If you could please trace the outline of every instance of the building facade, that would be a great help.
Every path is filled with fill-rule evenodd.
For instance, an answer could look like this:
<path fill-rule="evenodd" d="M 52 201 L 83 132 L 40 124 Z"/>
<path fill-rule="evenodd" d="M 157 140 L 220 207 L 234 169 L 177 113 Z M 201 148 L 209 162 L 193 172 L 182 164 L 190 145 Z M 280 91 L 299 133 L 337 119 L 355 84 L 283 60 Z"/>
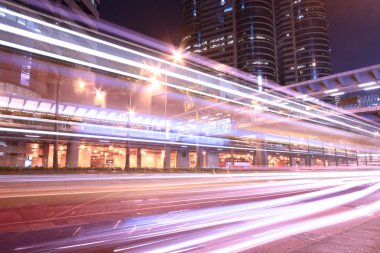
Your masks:
<path fill-rule="evenodd" d="M 318 78 L 332 74 L 329 38 L 328 33 L 328 24 L 326 14 L 326 0 L 304 0 L 300 1 L 280 0 L 265 1 L 261 0 L 208 0 L 204 1 L 194 0 L 184 0 L 183 7 L 183 33 L 182 46 L 186 52 L 198 54 L 254 75 L 283 84 L 288 84 Z"/>
<path fill-rule="evenodd" d="M 76 1 L 68 0 L 43 0 L 39 1 L 23 0 L 16 0 L 14 2 L 39 11 L 40 12 L 57 17 L 59 16 L 62 19 L 92 28 L 96 28 L 96 24 L 93 20 L 99 19 L 99 12 L 100 0 L 74 0 Z"/>
<path fill-rule="evenodd" d="M 39 17 L 35 11 L 4 4 L 0 10 L 0 167 L 91 168 L 213 168 L 255 169 L 259 166 L 281 167 L 368 166 L 379 165 L 378 140 L 372 133 L 380 129 L 360 121 L 340 117 L 339 121 L 329 118 L 331 110 L 326 111 L 320 106 L 310 106 L 308 100 L 289 98 L 287 94 L 263 91 L 252 94 L 253 81 L 237 79 L 232 73 L 224 73 L 223 77 L 218 76 L 219 72 L 205 66 L 194 64 L 194 68 L 189 68 L 190 62 L 176 63 L 172 55 L 153 53 L 146 44 L 139 45 L 126 39 L 114 45 L 108 35 L 97 32 L 95 36 L 86 28 L 66 23 L 60 19 L 46 16 L 43 12 Z M 223 3 L 227 14 L 235 6 Z"/>
<path fill-rule="evenodd" d="M 331 52 L 328 31 L 328 23 L 326 15 L 327 11 L 326 9 L 327 5 L 326 0 L 305 0 L 299 1 L 279 0 L 275 0 L 276 16 L 276 30 L 280 83 L 287 84 L 320 78 L 332 74 L 331 56 Z"/>

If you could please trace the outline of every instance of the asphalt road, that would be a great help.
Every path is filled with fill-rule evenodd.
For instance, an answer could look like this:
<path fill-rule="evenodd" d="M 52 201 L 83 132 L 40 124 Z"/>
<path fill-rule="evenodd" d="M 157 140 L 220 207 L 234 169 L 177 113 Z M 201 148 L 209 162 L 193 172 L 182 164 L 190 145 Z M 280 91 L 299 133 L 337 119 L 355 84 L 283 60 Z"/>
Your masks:
<path fill-rule="evenodd" d="M 274 252 L 286 252 L 275 242 L 297 235 L 301 235 L 315 230 L 329 228 L 368 218 L 380 209 L 379 193 L 380 187 L 380 172 L 374 171 L 346 172 L 305 172 L 230 174 L 220 175 L 198 174 L 122 175 L 76 175 L 32 176 L 0 176 L 0 252 L 172 252 L 241 252 L 262 247 L 277 247 Z"/>

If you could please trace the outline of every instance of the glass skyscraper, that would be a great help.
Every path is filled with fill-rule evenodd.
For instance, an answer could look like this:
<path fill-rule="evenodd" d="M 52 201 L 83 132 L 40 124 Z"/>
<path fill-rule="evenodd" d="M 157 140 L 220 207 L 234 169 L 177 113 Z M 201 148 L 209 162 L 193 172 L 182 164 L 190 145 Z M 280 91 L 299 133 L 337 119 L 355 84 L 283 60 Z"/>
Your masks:
<path fill-rule="evenodd" d="M 326 16 L 326 0 L 201 0 L 183 0 L 183 12 L 184 16 L 182 45 L 185 51 L 199 54 L 227 65 L 237 68 L 253 75 L 278 82 L 282 84 L 286 84 L 323 77 L 332 73 L 329 38 L 328 33 L 328 24 Z"/>

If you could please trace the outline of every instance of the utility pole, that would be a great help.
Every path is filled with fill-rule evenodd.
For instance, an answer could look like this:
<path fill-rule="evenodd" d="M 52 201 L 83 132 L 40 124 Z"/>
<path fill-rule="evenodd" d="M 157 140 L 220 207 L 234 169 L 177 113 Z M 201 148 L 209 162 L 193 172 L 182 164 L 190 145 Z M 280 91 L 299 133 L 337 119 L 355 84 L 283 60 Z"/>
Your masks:
<path fill-rule="evenodd" d="M 60 78 L 58 77 L 58 73 L 56 73 L 57 77 L 57 81 L 55 85 L 55 119 L 56 121 L 54 125 L 54 132 L 56 133 L 54 139 L 53 162 L 53 169 L 57 169 L 59 168 L 58 157 L 58 125 L 59 107 L 60 87 Z"/>

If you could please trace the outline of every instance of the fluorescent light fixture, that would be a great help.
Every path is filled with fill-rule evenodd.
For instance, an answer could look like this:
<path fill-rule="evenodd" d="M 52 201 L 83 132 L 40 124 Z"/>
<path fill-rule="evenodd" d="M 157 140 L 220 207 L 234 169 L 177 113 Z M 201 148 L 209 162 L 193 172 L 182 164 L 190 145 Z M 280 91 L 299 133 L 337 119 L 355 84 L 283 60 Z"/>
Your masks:
<path fill-rule="evenodd" d="M 25 99 L 24 101 L 24 99 L 20 99 L 12 98 L 9 104 L 9 108 L 16 109 L 22 109 L 24 106 Z"/>
<path fill-rule="evenodd" d="M 70 106 L 66 106 L 65 110 L 64 108 L 63 114 L 69 115 L 73 115 L 77 108 L 78 107 Z"/>
<path fill-rule="evenodd" d="M 51 103 L 41 102 L 37 110 L 40 112 L 49 112 L 52 106 L 52 104 Z"/>
<path fill-rule="evenodd" d="M 154 119 L 150 122 L 151 125 L 155 125 L 160 121 L 158 119 Z"/>
<path fill-rule="evenodd" d="M 323 93 L 327 94 L 334 93 L 339 91 L 339 89 L 329 89 L 331 90 L 327 90 Z"/>
<path fill-rule="evenodd" d="M 100 111 L 97 115 L 96 117 L 100 119 L 106 119 L 106 117 L 108 114 L 108 112 L 106 111 Z"/>
<path fill-rule="evenodd" d="M 241 136 L 244 138 L 256 139 L 256 135 L 244 135 L 246 136 Z"/>
<path fill-rule="evenodd" d="M 340 92 L 332 94 L 331 95 L 331 96 L 336 97 L 336 96 L 340 96 L 345 94 L 345 92 Z"/>
<path fill-rule="evenodd" d="M 364 89 L 365 91 L 379 89 L 380 87 L 380 85 L 376 85 L 376 86 L 369 87 Z"/>
<path fill-rule="evenodd" d="M 370 81 L 372 82 L 361 83 L 363 84 L 358 85 L 358 87 L 366 87 L 371 86 L 376 84 L 376 82 L 374 81 Z"/>
<path fill-rule="evenodd" d="M 120 113 L 122 114 L 119 114 L 116 120 L 119 121 L 126 121 L 128 117 L 128 115 L 124 113 Z"/>
<path fill-rule="evenodd" d="M 131 119 L 133 120 L 131 121 L 137 124 L 141 123 L 143 119 L 143 118 L 144 117 L 140 116 L 136 118 Z"/>
<path fill-rule="evenodd" d="M 62 113 L 63 111 L 64 106 L 63 105 L 59 105 L 58 113 Z M 54 103 L 51 109 L 50 108 L 50 113 L 55 113 L 55 110 L 56 106 Z"/>
<path fill-rule="evenodd" d="M 8 107 L 9 101 L 9 97 L 5 97 L 1 96 L 0 99 L 0 107 Z"/>
<path fill-rule="evenodd" d="M 114 120 L 112 121 L 116 120 L 117 116 L 117 113 L 115 112 L 111 112 L 107 117 L 108 120 Z"/>
<path fill-rule="evenodd" d="M 95 117 L 98 112 L 97 110 L 93 109 L 92 109 L 88 111 L 86 117 L 92 118 Z"/>
<path fill-rule="evenodd" d="M 295 98 L 300 99 L 306 98 L 309 96 L 305 94 L 304 95 L 300 95 L 295 97 Z"/>
<path fill-rule="evenodd" d="M 145 118 L 142 122 L 143 125 L 149 125 L 149 124 L 151 120 L 148 116 L 147 118 Z"/>
<path fill-rule="evenodd" d="M 25 137 L 34 138 L 40 138 L 40 136 L 36 135 L 25 135 Z"/>
<path fill-rule="evenodd" d="M 312 101 L 316 99 L 312 97 L 306 97 L 308 98 L 304 98 L 303 101 Z"/>
<path fill-rule="evenodd" d="M 38 102 L 37 101 L 27 100 L 24 106 L 24 109 L 29 111 L 33 111 L 37 110 L 38 104 Z"/>
<path fill-rule="evenodd" d="M 88 110 L 89 109 L 83 108 L 78 108 L 76 112 L 75 111 L 75 116 L 85 116 Z"/>

